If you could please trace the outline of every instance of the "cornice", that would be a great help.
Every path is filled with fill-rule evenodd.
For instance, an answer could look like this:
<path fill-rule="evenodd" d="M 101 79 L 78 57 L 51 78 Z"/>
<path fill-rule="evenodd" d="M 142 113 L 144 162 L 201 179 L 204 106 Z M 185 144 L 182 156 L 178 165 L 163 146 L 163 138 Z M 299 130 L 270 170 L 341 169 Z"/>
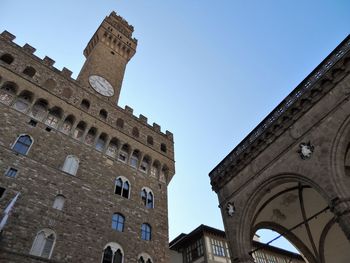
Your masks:
<path fill-rule="evenodd" d="M 305 78 L 305 79 L 254 129 L 209 173 L 211 183 L 213 190 L 217 192 L 225 183 L 231 179 L 257 156 L 261 152 L 269 145 L 273 142 L 288 128 L 293 124 L 307 111 L 314 105 L 341 80 L 350 72 L 350 34 Z"/>

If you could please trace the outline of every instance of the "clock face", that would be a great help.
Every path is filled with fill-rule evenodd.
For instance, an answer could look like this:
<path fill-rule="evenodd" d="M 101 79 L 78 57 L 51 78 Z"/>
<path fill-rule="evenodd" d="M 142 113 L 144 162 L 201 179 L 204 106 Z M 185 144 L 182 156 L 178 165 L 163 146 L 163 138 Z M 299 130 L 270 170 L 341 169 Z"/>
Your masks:
<path fill-rule="evenodd" d="M 92 88 L 97 92 L 104 96 L 110 97 L 114 95 L 114 90 L 112 85 L 104 78 L 100 76 L 96 75 L 92 75 L 90 76 L 89 77 L 89 82 Z"/>

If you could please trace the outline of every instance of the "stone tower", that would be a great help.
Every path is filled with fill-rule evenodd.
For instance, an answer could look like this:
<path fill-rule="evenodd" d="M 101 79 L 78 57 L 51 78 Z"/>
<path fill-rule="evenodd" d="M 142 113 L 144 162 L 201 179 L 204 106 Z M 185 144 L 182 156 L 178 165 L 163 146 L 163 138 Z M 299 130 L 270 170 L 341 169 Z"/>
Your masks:
<path fill-rule="evenodd" d="M 84 65 L 79 74 L 77 80 L 85 87 L 91 87 L 97 92 L 100 97 L 108 100 L 116 104 L 118 103 L 119 96 L 126 66 L 128 62 L 136 52 L 137 40 L 132 37 L 133 27 L 126 22 L 121 16 L 119 16 L 113 11 L 108 17 L 106 17 L 93 36 L 84 51 L 84 54 L 86 58 Z"/>
<path fill-rule="evenodd" d="M 0 209 L 1 213 L 15 196 L 20 193 L 9 219 L 0 235 L 0 262 L 14 263 L 21 262 L 39 263 L 44 262 L 66 263 L 89 262 L 117 263 L 128 262 L 169 263 L 167 187 L 175 172 L 173 135 L 170 131 L 163 132 L 157 123 L 149 124 L 144 115 L 134 116 L 132 107 L 121 108 L 115 103 L 118 99 L 126 64 L 135 52 L 136 41 L 131 38 L 133 28 L 113 11 L 102 23 L 84 51 L 87 58 L 77 80 L 71 78 L 72 72 L 66 68 L 60 70 L 54 67 L 54 60 L 48 57 L 40 58 L 34 54 L 35 48 L 27 44 L 22 47 L 14 42 L 15 36 L 6 31 L 0 34 Z"/>

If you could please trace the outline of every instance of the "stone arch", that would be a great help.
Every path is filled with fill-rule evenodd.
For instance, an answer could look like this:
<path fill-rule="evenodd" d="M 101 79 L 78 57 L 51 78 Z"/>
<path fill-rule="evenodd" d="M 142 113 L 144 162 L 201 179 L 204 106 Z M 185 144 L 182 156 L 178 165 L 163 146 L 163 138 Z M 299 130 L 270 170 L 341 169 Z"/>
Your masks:
<path fill-rule="evenodd" d="M 295 174 L 278 174 L 269 178 L 257 186 L 242 198 L 237 198 L 237 204 L 240 209 L 233 215 L 232 220 L 227 219 L 232 227 L 228 227 L 230 232 L 234 233 L 231 240 L 235 251 L 231 252 L 238 257 L 240 262 L 253 262 L 250 256 L 252 249 L 251 241 L 256 230 L 263 228 L 267 228 L 275 231 L 281 234 L 286 238 L 302 253 L 309 263 L 321 262 L 322 254 L 326 251 L 332 251 L 339 250 L 341 254 L 347 253 L 350 254 L 344 247 L 337 245 L 333 245 L 328 242 L 328 247 L 321 248 L 321 236 L 327 227 L 327 223 L 337 217 L 331 210 L 330 205 L 333 201 L 331 196 L 315 182 L 301 175 Z M 349 244 L 339 225 L 337 224 L 335 229 L 337 233 L 342 233 L 339 238 L 344 244 Z M 287 230 L 291 230 L 290 234 Z"/>
<path fill-rule="evenodd" d="M 331 162 L 332 172 L 330 178 L 336 190 L 339 197 L 345 197 L 349 195 L 350 183 L 350 167 L 347 170 L 346 166 L 350 166 L 350 117 L 349 115 L 343 122 L 340 127 L 335 138 L 334 139 L 332 144 L 331 155 Z"/>

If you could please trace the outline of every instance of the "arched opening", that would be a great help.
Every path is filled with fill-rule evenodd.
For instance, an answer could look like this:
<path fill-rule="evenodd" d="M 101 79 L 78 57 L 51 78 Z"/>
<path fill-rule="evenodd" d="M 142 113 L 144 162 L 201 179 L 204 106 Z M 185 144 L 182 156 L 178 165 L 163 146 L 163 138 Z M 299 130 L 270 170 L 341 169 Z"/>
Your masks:
<path fill-rule="evenodd" d="M 147 174 L 148 174 L 149 168 L 151 161 L 151 160 L 150 156 L 146 155 L 142 158 L 144 159 L 142 160 L 140 165 L 139 170 Z"/>
<path fill-rule="evenodd" d="M 7 53 L 8 54 L 3 54 L 0 58 L 1 61 L 6 62 L 4 63 L 11 65 L 14 60 L 13 56 Z"/>
<path fill-rule="evenodd" d="M 91 127 L 88 132 L 85 139 L 85 143 L 89 145 L 93 145 L 97 132 L 97 129 L 95 127 Z"/>
<path fill-rule="evenodd" d="M 78 140 L 82 139 L 83 136 L 87 125 L 86 124 L 84 121 L 80 121 L 76 127 L 73 134 L 74 138 L 78 139 Z"/>
<path fill-rule="evenodd" d="M 130 151 L 130 146 L 128 144 L 124 144 L 121 149 L 118 156 L 118 160 L 120 160 L 122 162 L 126 163 L 128 160 L 129 155 Z"/>
<path fill-rule="evenodd" d="M 22 91 L 15 102 L 13 106 L 16 110 L 23 112 L 26 112 L 33 99 L 33 93 L 29 92 L 31 91 L 23 90 L 25 91 Z"/>
<path fill-rule="evenodd" d="M 319 188 L 311 182 L 304 180 L 300 177 L 300 179 L 286 180 L 279 179 L 266 184 L 258 188 L 248 208 L 249 212 L 245 214 L 249 216 L 241 221 L 251 222 L 250 235 L 249 239 L 253 240 L 254 234 L 259 230 L 260 235 L 268 233 L 261 229 L 268 229 L 277 232 L 279 236 L 283 237 L 291 243 L 308 263 L 343 263 L 347 262 L 350 256 L 349 243 L 344 233 L 337 222 L 335 215 L 330 209 L 330 202 L 324 198 L 325 194 L 321 194 Z M 256 258 L 257 263 L 259 258 L 264 256 L 268 259 L 277 261 L 277 258 L 281 256 L 268 251 L 268 247 L 253 242 L 247 253 Z M 270 236 L 268 241 L 282 239 L 275 236 Z M 292 262 L 299 262 L 296 255 Z M 278 241 L 272 241 L 272 245 Z"/>
<path fill-rule="evenodd" d="M 31 116 L 36 119 L 42 121 L 45 117 L 47 113 L 48 109 L 48 104 L 47 100 L 42 99 L 38 99 L 33 106 L 31 110 Z"/>
<path fill-rule="evenodd" d="M 120 118 L 118 118 L 116 122 L 116 125 L 117 127 L 122 129 L 124 126 L 124 120 Z"/>
<path fill-rule="evenodd" d="M 139 164 L 140 157 L 140 153 L 139 150 L 134 150 L 130 158 L 130 164 L 132 167 L 137 169 Z"/>
<path fill-rule="evenodd" d="M 65 119 L 61 128 L 61 131 L 66 134 L 69 134 L 72 128 L 75 121 L 75 117 L 72 115 L 68 115 Z"/>
<path fill-rule="evenodd" d="M 82 109 L 87 110 L 90 108 L 90 103 L 87 99 L 83 99 L 80 106 Z"/>
<path fill-rule="evenodd" d="M 106 133 L 102 133 L 97 140 L 95 147 L 95 149 L 102 152 L 104 150 L 107 139 L 107 137 L 108 137 Z"/>
<path fill-rule="evenodd" d="M 24 74 L 32 78 L 36 74 L 36 70 L 32 67 L 31 66 L 27 66 L 23 71 L 23 75 Z"/>
<path fill-rule="evenodd" d="M 0 101 L 5 104 L 8 105 L 10 105 L 16 95 L 18 87 L 17 86 L 14 82 L 5 82 L 3 86 L 1 87 L 0 92 Z"/>
<path fill-rule="evenodd" d="M 104 120 L 106 120 L 108 115 L 107 111 L 103 109 L 101 109 L 99 113 L 99 117 Z"/>
<path fill-rule="evenodd" d="M 119 145 L 119 143 L 118 139 L 114 137 L 115 138 L 112 138 L 106 150 L 106 154 L 111 157 L 114 158 L 116 158 Z"/>
<path fill-rule="evenodd" d="M 137 127 L 134 127 L 132 130 L 132 135 L 137 138 L 139 137 L 139 131 Z"/>
<path fill-rule="evenodd" d="M 53 107 L 53 108 L 49 110 L 49 113 L 47 118 L 45 122 L 45 123 L 51 127 L 56 128 L 58 127 L 58 124 L 61 119 L 63 114 L 63 110 L 61 108 L 57 107 Z"/>

